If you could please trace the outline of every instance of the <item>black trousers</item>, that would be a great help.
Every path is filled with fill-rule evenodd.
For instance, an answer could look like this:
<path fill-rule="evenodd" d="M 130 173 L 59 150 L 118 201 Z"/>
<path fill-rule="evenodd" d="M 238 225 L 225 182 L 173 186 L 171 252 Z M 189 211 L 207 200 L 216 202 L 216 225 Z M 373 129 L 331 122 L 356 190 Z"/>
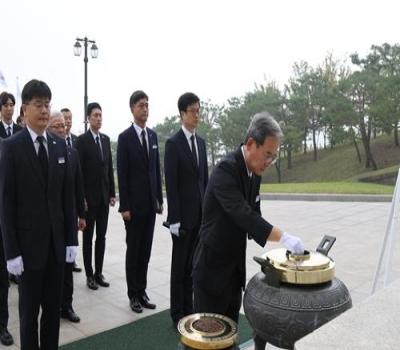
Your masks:
<path fill-rule="evenodd" d="M 194 311 L 197 313 L 216 313 L 224 315 L 232 319 L 237 323 L 239 319 L 239 314 L 242 298 L 242 290 L 238 276 L 234 276 L 223 291 L 218 295 L 213 295 L 206 292 L 200 283 L 195 282 L 194 287 Z"/>
<path fill-rule="evenodd" d="M 170 312 L 172 320 L 176 323 L 183 317 L 193 313 L 193 284 L 191 275 L 192 271 L 192 264 L 193 256 L 198 237 L 199 225 L 192 230 L 186 230 L 186 235 L 178 237 L 171 234 L 173 243 L 171 265 L 170 288 Z"/>
<path fill-rule="evenodd" d="M 102 274 L 103 265 L 105 249 L 105 239 L 108 223 L 109 205 L 102 204 L 102 205 L 95 207 L 89 207 L 88 209 L 86 221 L 87 225 L 83 233 L 83 241 L 82 245 L 84 266 L 87 277 L 91 277 L 95 274 L 96 275 Z M 93 273 L 92 260 L 92 244 L 95 225 L 96 227 L 95 254 L 95 273 Z"/>
<path fill-rule="evenodd" d="M 64 275 L 63 284 L 62 297 L 61 310 L 65 311 L 70 310 L 72 310 L 73 292 L 74 285 L 73 282 L 73 269 L 74 263 L 65 263 L 64 266 Z"/>
<path fill-rule="evenodd" d="M 57 262 L 52 245 L 50 245 L 47 262 L 44 268 L 37 270 L 30 270 L 28 266 L 24 266 L 25 270 L 21 276 L 19 284 L 19 309 L 21 350 L 54 350 L 58 349 L 59 332 L 60 322 L 60 311 L 62 287 L 64 264 Z M 38 333 L 39 333 L 38 320 L 40 306 L 42 310 L 40 321 L 40 347 Z"/>
<path fill-rule="evenodd" d="M 6 328 L 8 324 L 9 315 L 8 310 L 8 298 L 9 282 L 7 269 L 3 246 L 3 243 L 1 235 L 1 230 L 0 233 L 0 327 Z"/>
<path fill-rule="evenodd" d="M 129 299 L 143 295 L 147 286 L 147 274 L 153 239 L 155 220 L 155 213 L 154 212 L 143 216 L 133 215 L 131 221 L 125 221 L 126 235 L 126 246 L 127 244 L 125 267 L 126 271 L 127 291 Z"/>

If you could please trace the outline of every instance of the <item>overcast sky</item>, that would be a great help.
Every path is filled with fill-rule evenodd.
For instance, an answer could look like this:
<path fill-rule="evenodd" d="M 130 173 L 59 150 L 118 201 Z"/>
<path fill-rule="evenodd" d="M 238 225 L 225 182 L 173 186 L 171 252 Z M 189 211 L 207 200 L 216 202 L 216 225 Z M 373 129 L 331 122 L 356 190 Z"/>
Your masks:
<path fill-rule="evenodd" d="M 291 75 L 293 62 L 305 60 L 314 65 L 320 63 L 328 52 L 332 51 L 337 58 L 343 59 L 355 51 L 365 55 L 372 44 L 393 43 L 400 42 L 400 1 L 375 1 L 336 0 L 332 1 L 281 0 L 277 1 L 225 0 L 180 1 L 176 0 L 109 1 L 69 0 L 14 0 L 2 1 L 0 13 L 0 69 L 7 82 L 7 90 L 16 95 L 16 76 L 21 88 L 30 79 L 37 78 L 47 82 L 53 93 L 52 108 L 69 107 L 73 113 L 73 130 L 77 133 L 83 130 L 83 107 L 84 73 L 83 55 L 76 57 L 72 54 L 76 36 L 95 39 L 100 52 L 97 59 L 89 59 L 88 69 L 89 79 L 88 93 L 89 101 L 98 101 L 103 107 L 103 132 L 116 139 L 119 133 L 127 127 L 132 119 L 128 102 L 133 90 L 142 89 L 149 95 L 150 111 L 148 126 L 154 126 L 168 116 L 177 114 L 176 102 L 179 96 L 186 91 L 193 91 L 202 99 L 223 105 L 229 97 L 240 96 L 253 89 L 255 83 L 263 83 L 265 79 L 274 80 L 283 85 Z"/>

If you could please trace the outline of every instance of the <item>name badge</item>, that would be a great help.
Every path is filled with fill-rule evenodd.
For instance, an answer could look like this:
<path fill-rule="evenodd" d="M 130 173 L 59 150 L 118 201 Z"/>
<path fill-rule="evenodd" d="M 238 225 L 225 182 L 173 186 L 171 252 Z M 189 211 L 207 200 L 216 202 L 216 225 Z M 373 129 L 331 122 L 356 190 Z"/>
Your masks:
<path fill-rule="evenodd" d="M 257 195 L 255 201 L 256 203 L 260 201 L 260 195 Z"/>
<path fill-rule="evenodd" d="M 153 149 L 157 149 L 158 148 L 157 145 L 154 144 L 152 147 Z"/>
<path fill-rule="evenodd" d="M 64 164 L 65 162 L 65 158 L 63 157 L 59 157 L 58 160 L 58 164 Z"/>

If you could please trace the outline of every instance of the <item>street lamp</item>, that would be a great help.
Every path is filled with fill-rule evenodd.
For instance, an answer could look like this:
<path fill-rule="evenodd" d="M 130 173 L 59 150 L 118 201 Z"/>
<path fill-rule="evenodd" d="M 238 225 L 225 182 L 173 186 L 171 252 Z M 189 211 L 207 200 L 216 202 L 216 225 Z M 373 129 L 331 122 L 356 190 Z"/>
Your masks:
<path fill-rule="evenodd" d="M 88 43 L 92 44 L 90 49 L 92 58 L 97 58 L 98 56 L 98 48 L 95 42 L 96 41 L 90 40 L 86 37 L 82 38 L 77 38 L 75 43 L 74 46 L 74 55 L 76 56 L 80 56 L 82 48 L 82 46 L 79 42 L 83 42 L 84 48 L 84 125 L 85 133 L 87 130 L 87 118 L 86 120 L 87 112 L 87 106 L 88 102 L 87 89 L 88 82 L 87 81 L 87 68 L 88 58 L 87 53 L 88 47 Z"/>

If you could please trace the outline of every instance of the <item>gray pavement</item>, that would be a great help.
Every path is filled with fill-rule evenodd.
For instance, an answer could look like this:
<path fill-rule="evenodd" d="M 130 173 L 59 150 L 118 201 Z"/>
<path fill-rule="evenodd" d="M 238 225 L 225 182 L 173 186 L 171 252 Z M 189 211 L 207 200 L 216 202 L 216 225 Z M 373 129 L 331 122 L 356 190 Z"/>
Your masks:
<path fill-rule="evenodd" d="M 336 236 L 337 240 L 330 253 L 331 257 L 336 261 L 336 275 L 349 287 L 355 306 L 369 296 L 387 222 L 390 206 L 389 202 L 335 202 L 262 200 L 262 215 L 272 223 L 291 233 L 302 237 L 308 249 L 314 250 L 325 234 Z M 166 215 L 157 217 L 153 247 L 148 276 L 148 295 L 158 305 L 155 311 L 146 310 L 140 315 L 134 313 L 130 310 L 126 291 L 124 262 L 125 256 L 125 232 L 123 223 L 115 207 L 110 212 L 109 226 L 104 267 L 104 274 L 111 284 L 110 288 L 100 288 L 97 292 L 86 288 L 84 272 L 75 274 L 74 308 L 81 318 L 81 323 L 75 324 L 61 320 L 60 344 L 68 343 L 142 318 L 169 307 L 169 283 L 171 248 L 171 240 L 169 232 L 161 225 Z M 17 287 L 12 285 L 10 291 L 9 302 L 10 317 L 9 328 L 17 344 L 11 347 L 4 347 L 0 345 L 0 349 L 19 349 L 19 331 L 17 307 Z M 277 243 L 269 243 L 263 248 L 249 240 L 247 254 L 247 276 L 249 280 L 260 268 L 251 258 L 255 255 L 260 255 L 267 250 L 279 247 Z M 78 264 L 83 267 L 81 251 L 78 256 Z"/>

